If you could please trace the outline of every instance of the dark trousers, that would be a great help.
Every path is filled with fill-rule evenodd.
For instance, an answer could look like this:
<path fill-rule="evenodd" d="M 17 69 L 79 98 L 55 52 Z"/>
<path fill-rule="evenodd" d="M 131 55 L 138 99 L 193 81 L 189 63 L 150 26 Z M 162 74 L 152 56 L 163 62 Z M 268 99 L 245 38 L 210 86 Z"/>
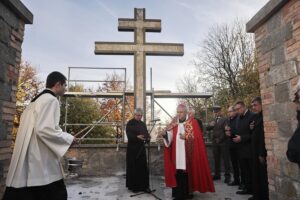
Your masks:
<path fill-rule="evenodd" d="M 232 166 L 233 172 L 234 182 L 239 183 L 241 182 L 240 177 L 240 167 L 239 160 L 238 149 L 236 147 L 232 147 L 231 149 L 230 147 L 230 158 Z"/>
<path fill-rule="evenodd" d="M 265 162 L 264 164 L 260 163 L 258 159 L 257 159 L 254 164 L 253 167 L 253 190 L 253 194 L 254 200 L 269 200 L 268 180 L 267 169 L 267 165 Z"/>
<path fill-rule="evenodd" d="M 183 170 L 176 170 L 176 180 L 177 186 L 174 188 L 172 188 L 172 197 L 173 197 L 177 200 L 182 200 L 187 199 L 189 194 L 188 179 L 188 173 Z"/>
<path fill-rule="evenodd" d="M 59 180 L 50 184 L 41 186 L 27 187 L 19 188 L 7 187 L 4 194 L 3 199 L 4 200 L 67 200 L 67 192 L 66 187 L 63 180 Z"/>
<path fill-rule="evenodd" d="M 252 192 L 252 159 L 250 158 L 242 158 L 244 157 L 240 158 L 240 162 L 242 178 L 244 179 L 243 182 L 244 180 L 245 189 L 250 192 Z"/>
<path fill-rule="evenodd" d="M 225 172 L 225 178 L 230 178 L 230 160 L 229 145 L 227 144 L 214 144 L 213 149 L 214 160 L 215 164 L 214 173 L 215 176 L 219 176 L 220 177 L 221 164 L 221 160 L 222 158 L 224 162 Z"/>

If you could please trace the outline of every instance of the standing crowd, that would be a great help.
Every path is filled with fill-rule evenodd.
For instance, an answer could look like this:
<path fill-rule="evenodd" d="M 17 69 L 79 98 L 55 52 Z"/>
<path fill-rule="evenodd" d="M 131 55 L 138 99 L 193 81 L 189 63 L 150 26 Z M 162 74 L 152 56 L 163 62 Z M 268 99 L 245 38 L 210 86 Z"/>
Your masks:
<path fill-rule="evenodd" d="M 228 117 L 222 116 L 221 107 L 217 106 L 212 107 L 215 119 L 207 126 L 207 130 L 212 130 L 213 153 L 215 166 L 214 167 L 214 171 L 213 180 L 221 180 L 221 159 L 224 163 L 224 182 L 230 186 L 239 186 L 239 189 L 236 193 L 240 195 L 252 195 L 249 200 L 269 200 L 268 191 L 267 162 L 266 163 L 267 152 L 265 147 L 264 130 L 262 108 L 262 102 L 260 97 L 257 97 L 252 100 L 251 106 L 251 110 L 248 109 L 243 101 L 239 101 L 228 108 Z M 233 174 L 233 179 L 231 176 L 231 167 Z"/>
<path fill-rule="evenodd" d="M 204 128 L 201 120 L 195 118 L 195 111 L 184 104 L 178 105 L 176 117 L 167 126 L 162 133 L 164 145 L 164 173 L 166 186 L 172 188 L 172 196 L 174 200 L 193 199 L 193 192 L 215 192 L 214 180 L 221 180 L 221 161 L 224 161 L 224 182 L 230 186 L 239 186 L 239 191 L 235 192 L 240 195 L 252 195 L 248 200 L 268 200 L 267 152 L 265 146 L 264 127 L 262 109 L 262 101 L 259 96 L 252 100 L 250 111 L 243 101 L 239 101 L 228 108 L 228 117 L 223 116 L 220 106 L 213 106 L 214 120 L 206 126 L 206 130 L 212 130 L 212 136 L 214 163 L 214 173 L 212 177 L 203 136 Z M 66 90 L 66 77 L 59 72 L 53 72 L 48 75 L 46 83 L 46 89 L 34 98 L 25 110 L 22 116 L 6 181 L 6 188 L 3 200 L 18 200 L 22 199 L 31 200 L 67 200 L 67 191 L 64 182 L 64 175 L 60 161 L 70 146 L 79 143 L 79 139 L 64 131 L 59 127 L 60 107 L 57 97 L 63 96 Z M 143 111 L 140 107 L 134 110 L 134 118 L 127 123 L 126 130 L 128 141 L 126 159 L 126 187 L 134 193 L 142 192 L 153 193 L 149 186 L 149 155 L 147 160 L 145 145 L 150 143 L 150 137 L 146 124 L 142 121 Z M 288 145 L 287 157 L 292 162 L 300 164 L 300 147 L 300 122 Z M 296 105 L 298 122 L 300 119 L 300 81 L 297 86 L 294 101 Z"/>

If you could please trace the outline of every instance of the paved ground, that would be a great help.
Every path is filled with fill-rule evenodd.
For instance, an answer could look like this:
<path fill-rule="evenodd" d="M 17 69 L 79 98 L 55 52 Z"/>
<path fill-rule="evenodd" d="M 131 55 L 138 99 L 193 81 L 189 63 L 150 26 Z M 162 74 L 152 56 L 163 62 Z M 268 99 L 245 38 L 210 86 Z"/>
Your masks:
<path fill-rule="evenodd" d="M 119 176 L 109 177 L 90 177 L 70 178 L 66 180 L 66 182 L 69 198 L 67 199 L 74 200 L 80 200 L 84 199 L 91 200 L 134 200 L 138 199 L 149 200 L 156 200 L 153 196 L 149 194 L 144 194 L 134 197 L 130 197 L 133 193 L 128 191 L 125 187 L 125 180 L 124 176 L 120 175 Z M 221 181 L 215 181 L 216 193 L 205 193 L 207 194 L 195 193 L 193 200 L 246 200 L 251 196 L 247 195 L 236 195 L 237 187 L 227 186 Z M 163 178 L 161 177 L 151 177 L 151 187 L 156 190 L 155 194 L 163 200 L 171 200 L 171 191 L 169 188 L 165 188 Z"/>

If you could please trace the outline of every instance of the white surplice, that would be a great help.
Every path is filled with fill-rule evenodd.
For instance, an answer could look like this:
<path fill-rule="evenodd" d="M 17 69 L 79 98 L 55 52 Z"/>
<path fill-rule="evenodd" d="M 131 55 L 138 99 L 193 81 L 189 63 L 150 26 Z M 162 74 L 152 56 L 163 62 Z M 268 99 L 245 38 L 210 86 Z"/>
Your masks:
<path fill-rule="evenodd" d="M 6 186 L 18 188 L 22 187 L 46 185 L 55 181 L 62 179 L 64 176 L 60 160 L 72 143 L 74 137 L 70 134 L 63 132 L 59 126 L 60 112 L 60 107 L 59 102 L 56 97 L 48 93 L 47 93 L 40 96 L 36 101 L 29 104 L 22 115 L 19 128 L 8 173 L 6 182 Z"/>
<path fill-rule="evenodd" d="M 186 170 L 186 161 L 185 144 L 185 140 L 180 138 L 180 134 L 185 134 L 184 123 L 179 123 L 176 137 L 175 142 L 176 140 L 176 169 Z M 173 130 L 169 131 L 167 131 L 168 140 L 164 139 L 164 144 L 168 147 L 172 144 L 173 140 Z"/>

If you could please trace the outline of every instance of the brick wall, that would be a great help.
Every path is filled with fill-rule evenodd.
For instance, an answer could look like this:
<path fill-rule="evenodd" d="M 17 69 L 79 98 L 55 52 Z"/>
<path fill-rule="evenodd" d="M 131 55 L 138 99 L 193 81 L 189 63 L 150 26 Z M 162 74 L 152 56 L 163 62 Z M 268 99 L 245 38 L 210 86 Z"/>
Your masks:
<path fill-rule="evenodd" d="M 297 165 L 289 162 L 286 157 L 287 143 L 297 125 L 295 106 L 292 102 L 294 95 L 295 89 L 300 73 L 300 0 L 283 1 L 277 0 L 272 0 L 263 8 L 248 22 L 247 27 L 248 31 L 255 33 L 255 40 L 258 59 L 259 77 L 260 75 L 261 94 L 263 102 L 263 108 L 265 131 L 265 141 L 268 154 L 267 160 L 268 162 L 268 170 L 270 199 L 275 200 L 281 200 L 300 199 L 300 171 Z"/>
<path fill-rule="evenodd" d="M 26 23 L 32 23 L 32 15 L 20 1 L 16 0 L 4 0 L 0 2 L 0 199 L 5 187 L 5 181 L 10 161 L 12 151 L 11 148 L 11 135 L 14 115 L 16 111 L 16 95 L 18 79 L 18 69 L 21 59 L 21 46 L 23 41 L 24 31 L 24 27 Z"/>

